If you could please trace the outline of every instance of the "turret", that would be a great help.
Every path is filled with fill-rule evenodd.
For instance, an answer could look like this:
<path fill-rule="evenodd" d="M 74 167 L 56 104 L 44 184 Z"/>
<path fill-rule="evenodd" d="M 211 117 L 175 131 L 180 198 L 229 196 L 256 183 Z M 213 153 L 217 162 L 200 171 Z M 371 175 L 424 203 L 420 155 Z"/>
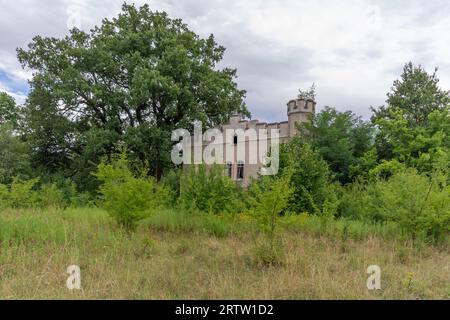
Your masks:
<path fill-rule="evenodd" d="M 315 113 L 316 102 L 312 100 L 308 99 L 307 100 L 303 99 L 296 99 L 294 100 L 290 100 L 287 104 L 287 111 L 289 127 L 289 137 L 292 137 L 296 135 L 298 131 L 297 128 L 297 124 L 301 123 L 308 122 L 310 118 L 310 115 Z"/>

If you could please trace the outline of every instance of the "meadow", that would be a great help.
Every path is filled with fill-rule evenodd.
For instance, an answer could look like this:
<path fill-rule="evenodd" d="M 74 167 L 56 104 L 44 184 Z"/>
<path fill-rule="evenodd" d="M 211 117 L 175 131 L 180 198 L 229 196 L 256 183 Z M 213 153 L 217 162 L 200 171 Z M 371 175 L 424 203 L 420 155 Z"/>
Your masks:
<path fill-rule="evenodd" d="M 254 250 L 263 238 L 253 220 L 245 215 L 186 214 L 181 210 L 161 210 L 139 223 L 135 232 L 124 231 L 106 212 L 98 208 L 6 209 L 0 211 L 0 298 L 5 299 L 450 299 L 450 253 L 448 244 L 432 245 L 403 237 L 394 225 L 371 225 L 356 221 L 338 220 L 305 215 L 280 217 L 279 238 L 285 252 L 277 265 L 263 264 Z M 79 265 L 81 270 L 81 290 L 69 290 L 66 286 L 68 265 Z M 368 290 L 366 269 L 370 265 L 379 265 L 381 269 L 381 290 Z"/>
<path fill-rule="evenodd" d="M 240 114 L 242 120 L 254 119 L 246 104 L 246 91 L 239 87 L 237 69 L 220 67 L 225 50 L 212 36 L 203 39 L 180 20 L 144 6 L 123 3 L 121 13 L 111 20 L 105 19 L 89 32 L 73 29 L 60 39 L 37 35 L 26 47 L 17 49 L 18 62 L 31 77 L 22 104 L 7 92 L 0 92 L 0 299 L 418 299 L 450 299 L 450 90 L 441 87 L 436 69 L 430 73 L 419 64 L 407 61 L 400 76 L 392 82 L 385 105 L 372 108 L 370 122 L 353 111 L 332 107 L 302 108 L 316 102 L 316 85 L 297 91 L 295 99 L 275 112 L 288 112 L 289 139 L 277 146 L 272 136 L 268 154 L 258 151 L 258 163 L 278 168 L 271 175 L 255 174 L 239 159 L 241 138 L 236 139 L 237 161 L 222 164 L 214 149 L 215 165 L 202 164 L 187 166 L 190 153 L 178 148 L 184 144 L 172 137 L 203 122 L 203 129 L 223 128 L 232 115 Z M 68 290 L 68 267 L 75 265 L 81 269 L 81 290 Z M 381 289 L 368 290 L 368 267 L 377 265 L 381 271 Z M 213 148 L 204 148 L 203 155 L 210 156 Z M 207 133 L 202 140 L 211 147 Z M 253 148 L 245 148 L 249 158 Z"/>

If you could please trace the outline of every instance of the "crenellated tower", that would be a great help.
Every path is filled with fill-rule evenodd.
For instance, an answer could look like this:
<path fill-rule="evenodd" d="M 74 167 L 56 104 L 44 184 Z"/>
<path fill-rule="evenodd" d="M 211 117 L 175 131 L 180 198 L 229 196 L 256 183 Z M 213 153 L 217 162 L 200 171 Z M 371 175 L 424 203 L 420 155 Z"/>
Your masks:
<path fill-rule="evenodd" d="M 308 122 L 310 118 L 310 115 L 315 113 L 316 102 L 312 100 L 308 99 L 296 99 L 294 100 L 290 100 L 287 104 L 287 110 L 289 129 L 288 131 L 289 137 L 294 137 L 298 132 L 297 128 L 297 124 L 301 123 Z"/>

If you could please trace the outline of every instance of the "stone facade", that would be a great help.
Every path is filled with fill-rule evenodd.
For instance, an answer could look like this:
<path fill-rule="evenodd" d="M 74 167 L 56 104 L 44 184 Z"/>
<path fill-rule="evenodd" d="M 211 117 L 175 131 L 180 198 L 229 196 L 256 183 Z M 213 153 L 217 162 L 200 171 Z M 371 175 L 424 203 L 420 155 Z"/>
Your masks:
<path fill-rule="evenodd" d="M 213 146 L 223 150 L 223 159 L 221 164 L 225 164 L 227 174 L 234 180 L 245 187 L 248 185 L 252 177 L 257 177 L 263 164 L 260 157 L 256 157 L 258 161 L 254 162 L 254 155 L 263 151 L 259 150 L 251 149 L 250 142 L 252 141 L 257 142 L 257 146 L 260 146 L 260 129 L 266 129 L 269 133 L 267 140 L 268 148 L 263 150 L 269 150 L 271 140 L 270 133 L 272 129 L 278 130 L 279 139 L 280 143 L 285 142 L 297 134 L 297 124 L 309 121 L 309 115 L 315 113 L 316 102 L 309 100 L 296 99 L 290 100 L 287 104 L 287 121 L 274 123 L 259 122 L 258 120 L 246 120 L 240 115 L 232 115 L 227 123 L 215 128 L 224 134 L 224 140 L 218 142 L 212 141 L 203 141 L 200 143 L 202 150 L 197 150 L 203 152 L 205 148 Z M 245 145 L 245 161 L 238 161 L 237 138 L 225 139 L 226 132 L 239 129 L 244 130 L 253 129 L 258 133 L 256 137 L 250 135 L 244 137 Z M 227 150 L 233 149 L 233 157 L 229 160 L 225 155 Z M 191 150 L 195 153 L 194 137 L 191 137 Z"/>

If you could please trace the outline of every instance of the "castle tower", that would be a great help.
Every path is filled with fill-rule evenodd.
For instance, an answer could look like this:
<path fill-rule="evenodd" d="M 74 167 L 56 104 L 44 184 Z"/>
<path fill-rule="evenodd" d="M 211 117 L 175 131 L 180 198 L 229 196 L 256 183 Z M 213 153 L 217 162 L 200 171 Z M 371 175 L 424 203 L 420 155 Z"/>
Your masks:
<path fill-rule="evenodd" d="M 288 123 L 289 129 L 288 133 L 290 137 L 294 137 L 298 132 L 297 128 L 297 124 L 301 123 L 308 122 L 310 115 L 315 113 L 316 102 L 312 100 L 308 99 L 309 100 L 301 99 L 297 99 L 293 100 L 290 100 L 287 104 Z"/>

